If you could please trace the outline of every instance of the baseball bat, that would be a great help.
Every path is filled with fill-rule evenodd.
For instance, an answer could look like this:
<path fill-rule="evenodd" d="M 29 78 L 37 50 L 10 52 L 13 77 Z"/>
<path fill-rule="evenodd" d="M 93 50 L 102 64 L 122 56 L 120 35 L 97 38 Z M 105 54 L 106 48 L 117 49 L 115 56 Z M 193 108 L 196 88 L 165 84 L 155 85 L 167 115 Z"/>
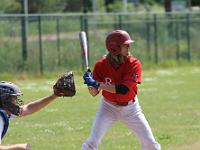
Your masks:
<path fill-rule="evenodd" d="M 86 32 L 85 31 L 81 31 L 79 34 L 79 36 L 81 48 L 83 52 L 85 60 L 86 70 L 89 70 L 89 66 L 88 55 L 88 46 Z"/>

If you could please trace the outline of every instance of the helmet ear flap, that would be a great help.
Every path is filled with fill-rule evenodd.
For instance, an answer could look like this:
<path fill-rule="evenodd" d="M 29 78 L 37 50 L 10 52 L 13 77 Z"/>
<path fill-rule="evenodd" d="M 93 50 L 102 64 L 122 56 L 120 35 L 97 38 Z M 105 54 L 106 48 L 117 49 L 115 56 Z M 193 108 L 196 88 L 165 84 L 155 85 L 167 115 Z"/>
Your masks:
<path fill-rule="evenodd" d="M 113 53 L 115 53 L 119 51 L 120 51 L 120 45 L 115 42 L 110 42 L 110 49 L 112 49 Z"/>
<path fill-rule="evenodd" d="M 116 42 L 111 42 L 109 43 L 111 48 L 117 47 L 115 46 L 117 45 Z"/>
<path fill-rule="evenodd" d="M 120 47 L 119 43 L 118 43 L 115 41 L 111 41 L 110 43 L 109 41 L 109 46 L 107 46 L 109 50 L 110 51 L 115 54 L 117 54 L 121 51 L 121 47 Z"/>

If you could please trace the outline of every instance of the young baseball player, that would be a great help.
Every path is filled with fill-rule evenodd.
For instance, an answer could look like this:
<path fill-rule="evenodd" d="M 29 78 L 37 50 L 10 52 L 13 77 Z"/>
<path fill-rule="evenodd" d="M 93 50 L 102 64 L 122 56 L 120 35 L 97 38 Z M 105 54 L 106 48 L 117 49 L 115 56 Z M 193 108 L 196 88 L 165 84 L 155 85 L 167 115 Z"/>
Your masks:
<path fill-rule="evenodd" d="M 111 32 L 107 35 L 106 42 L 106 47 L 109 53 L 104 57 L 97 61 L 94 67 L 93 74 L 89 70 L 85 72 L 83 78 L 88 87 L 89 92 L 92 96 L 96 96 L 102 90 L 102 96 L 100 106 L 95 119 L 91 133 L 88 139 L 84 142 L 82 146 L 82 150 L 97 150 L 98 146 L 102 139 L 105 134 L 108 130 L 115 122 L 120 121 L 127 125 L 132 131 L 136 136 L 139 140 L 141 145 L 142 150 L 160 150 L 161 148 L 160 144 L 156 141 L 153 135 L 150 127 L 142 111 L 138 101 L 137 95 L 138 91 L 137 84 L 141 83 L 142 74 L 141 65 L 140 61 L 134 57 L 129 53 L 130 44 L 134 42 L 126 31 L 122 30 L 116 30 Z"/>
<path fill-rule="evenodd" d="M 38 111 L 46 106 L 57 98 L 58 96 L 54 94 L 51 95 L 32 102 L 25 105 L 22 105 L 22 101 L 19 97 L 23 94 L 22 93 L 19 87 L 16 85 L 10 82 L 0 81 L 0 137 L 1 135 L 0 142 L 0 150 L 31 150 L 31 146 L 28 144 L 18 144 L 5 146 L 1 145 L 1 141 L 5 135 L 9 126 L 9 122 L 10 118 L 13 118 L 26 116 Z"/>

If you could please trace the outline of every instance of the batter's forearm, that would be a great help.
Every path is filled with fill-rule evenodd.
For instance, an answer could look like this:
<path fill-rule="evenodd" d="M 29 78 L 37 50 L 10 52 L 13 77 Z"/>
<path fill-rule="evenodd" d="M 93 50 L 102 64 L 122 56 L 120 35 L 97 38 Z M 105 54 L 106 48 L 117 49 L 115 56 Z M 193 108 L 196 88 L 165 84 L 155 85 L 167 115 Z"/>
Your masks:
<path fill-rule="evenodd" d="M 116 90 L 115 85 L 109 85 L 102 83 L 100 83 L 99 88 L 99 90 L 103 90 L 107 91 L 111 93 L 116 93 Z"/>
<path fill-rule="evenodd" d="M 88 88 L 89 92 L 93 97 L 97 95 L 99 92 L 99 90 L 93 87 L 89 86 Z"/>

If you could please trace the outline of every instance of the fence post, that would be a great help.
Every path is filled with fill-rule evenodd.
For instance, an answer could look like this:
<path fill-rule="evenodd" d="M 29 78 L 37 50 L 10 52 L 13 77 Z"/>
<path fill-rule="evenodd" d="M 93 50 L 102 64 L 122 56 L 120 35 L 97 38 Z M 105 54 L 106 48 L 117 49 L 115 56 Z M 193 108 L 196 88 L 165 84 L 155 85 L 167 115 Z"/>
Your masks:
<path fill-rule="evenodd" d="M 27 34 L 26 25 L 25 16 L 22 16 L 21 19 L 21 36 L 22 48 L 22 52 L 23 66 L 23 71 L 26 67 L 27 59 L 27 54 L 28 56 L 27 51 Z"/>
<path fill-rule="evenodd" d="M 155 54 L 155 63 L 158 64 L 158 48 L 157 35 L 157 14 L 153 14 L 154 18 L 154 40 Z"/>
<path fill-rule="evenodd" d="M 83 19 L 83 15 L 80 15 L 80 31 L 83 31 L 84 27 Z"/>
<path fill-rule="evenodd" d="M 84 29 L 84 24 L 83 15 L 80 15 L 80 26 L 82 32 Z M 81 54 L 80 52 L 81 56 L 81 60 L 83 61 L 81 61 L 82 65 L 82 70 L 84 70 L 84 54 L 81 48 Z"/>
<path fill-rule="evenodd" d="M 41 26 L 41 16 L 38 16 L 38 29 L 39 35 L 38 33 L 39 37 L 39 55 L 40 69 L 40 74 L 43 75 L 43 56 L 42 41 L 42 33 L 41 29 L 42 31 Z"/>
<path fill-rule="evenodd" d="M 88 14 L 88 0 L 83 0 L 83 11 L 84 15 L 83 16 L 83 28 L 85 32 L 87 37 L 88 49 L 88 64 L 90 61 L 90 51 L 89 48 L 90 50 L 89 46 L 90 48 L 89 41 L 88 26 L 88 17 L 87 12 Z M 84 55 L 83 58 L 85 59 Z"/>
<path fill-rule="evenodd" d="M 60 67 L 61 63 L 60 52 L 60 24 L 59 20 L 60 22 L 60 18 L 58 15 L 56 18 L 56 26 L 57 40 L 57 48 L 58 60 L 58 64 Z"/>
<path fill-rule="evenodd" d="M 118 16 L 114 15 L 114 19 L 113 28 L 116 29 L 117 29 L 117 17 Z"/>
<path fill-rule="evenodd" d="M 186 25 L 187 30 L 186 28 L 187 33 L 187 37 L 188 51 L 188 61 L 191 61 L 192 54 L 191 53 L 191 38 L 190 31 L 191 21 L 191 17 L 189 13 L 188 12 L 186 16 L 187 22 L 187 27 Z"/>
<path fill-rule="evenodd" d="M 147 49 L 148 60 L 150 61 L 151 59 L 151 54 L 150 50 L 151 52 L 150 41 L 150 23 L 149 14 L 146 14 L 146 32 L 147 36 L 146 34 Z"/>
<path fill-rule="evenodd" d="M 176 60 L 179 61 L 180 57 L 180 47 L 179 43 L 180 39 L 179 34 L 179 18 L 177 15 L 176 20 L 176 26 L 175 30 L 177 31 L 175 31 L 176 37 Z"/>
<path fill-rule="evenodd" d="M 27 60 L 28 55 L 27 52 L 27 37 L 28 25 L 27 6 L 27 1 L 21 0 L 21 14 L 23 14 L 25 15 L 21 17 L 21 36 L 22 48 L 22 52 L 23 66 L 23 70 L 26 70 Z"/>
<path fill-rule="evenodd" d="M 118 16 L 118 29 L 121 29 L 122 27 L 122 17 L 120 13 Z"/>

